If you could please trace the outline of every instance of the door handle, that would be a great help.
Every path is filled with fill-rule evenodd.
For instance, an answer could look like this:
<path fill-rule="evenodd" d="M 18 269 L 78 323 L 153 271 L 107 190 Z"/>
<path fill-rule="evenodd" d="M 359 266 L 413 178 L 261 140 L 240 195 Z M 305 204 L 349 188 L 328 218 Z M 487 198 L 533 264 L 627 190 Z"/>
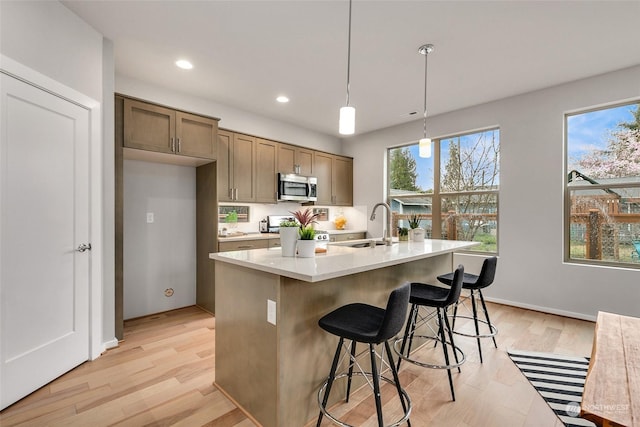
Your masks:
<path fill-rule="evenodd" d="M 90 251 L 92 248 L 90 243 L 88 244 L 83 244 L 85 243 L 81 244 L 80 244 L 76 250 L 78 252 L 84 252 L 88 250 Z"/>

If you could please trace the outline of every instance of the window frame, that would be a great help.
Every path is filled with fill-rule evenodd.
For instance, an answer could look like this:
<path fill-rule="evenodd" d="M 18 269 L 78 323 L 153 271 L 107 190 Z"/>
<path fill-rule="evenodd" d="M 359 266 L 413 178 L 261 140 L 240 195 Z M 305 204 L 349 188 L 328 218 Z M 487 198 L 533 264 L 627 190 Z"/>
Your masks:
<path fill-rule="evenodd" d="M 441 145 L 444 141 L 455 138 L 492 131 L 498 131 L 499 138 L 501 133 L 500 126 L 496 126 L 498 125 L 434 138 L 432 139 L 433 177 L 433 193 L 424 193 L 424 197 L 431 197 L 432 201 L 431 232 L 431 239 L 440 236 L 436 238 L 442 239 L 443 230 L 442 211 L 442 198 L 449 197 L 466 196 L 479 194 L 483 195 L 487 194 L 491 195 L 495 195 L 497 211 L 496 214 L 496 252 L 467 249 L 460 252 L 481 255 L 492 255 L 499 256 L 500 214 L 499 201 L 500 185 L 498 182 L 498 188 L 490 190 L 469 190 L 453 192 L 441 192 Z M 398 196 L 391 196 L 390 192 L 391 158 L 391 151 L 404 148 L 418 145 L 417 141 L 411 142 L 387 148 L 386 199 L 387 203 L 391 206 L 392 198 L 398 198 Z M 435 214 L 436 206 L 439 214 Z M 498 169 L 500 172 L 500 165 L 498 162 Z M 502 141 L 499 141 L 500 146 Z"/>
<path fill-rule="evenodd" d="M 640 270 L 640 263 L 637 263 L 585 258 L 571 258 L 571 238 L 572 194 L 586 190 L 600 190 L 638 188 L 640 189 L 640 182 L 634 183 L 596 184 L 589 183 L 587 180 L 585 184 L 573 182 L 571 186 L 569 184 L 568 174 L 572 171 L 569 168 L 569 118 L 583 114 L 617 108 L 625 106 L 640 105 L 640 98 L 628 100 L 587 108 L 568 111 L 563 114 L 563 220 L 563 262 L 570 264 L 600 266 Z"/>

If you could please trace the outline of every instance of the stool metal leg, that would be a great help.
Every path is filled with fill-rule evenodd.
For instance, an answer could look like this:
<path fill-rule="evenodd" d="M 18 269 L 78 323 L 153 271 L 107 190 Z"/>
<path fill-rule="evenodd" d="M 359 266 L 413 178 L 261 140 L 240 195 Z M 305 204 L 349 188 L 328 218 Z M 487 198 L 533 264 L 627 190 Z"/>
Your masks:
<path fill-rule="evenodd" d="M 446 344 L 446 340 L 444 330 L 444 325 L 445 325 L 442 312 L 442 309 L 438 307 L 437 310 L 437 314 L 440 325 L 439 328 L 439 334 L 443 344 L 442 346 L 443 348 L 445 360 L 446 365 L 450 365 L 449 358 L 448 349 Z M 452 396 L 452 400 L 455 401 L 455 396 L 453 383 L 451 371 L 451 368 L 447 368 L 447 372 Z M 455 354 L 455 348 L 454 351 Z"/>
<path fill-rule="evenodd" d="M 341 336 L 334 356 L 326 390 L 323 398 L 322 407 L 326 409 L 326 406 L 332 385 L 335 378 L 335 374 L 338 366 L 339 358 L 344 340 Z M 322 421 L 323 415 L 322 409 L 320 410 L 318 419 L 316 427 L 320 427 Z"/>
<path fill-rule="evenodd" d="M 416 318 L 417 320 L 418 307 L 416 304 L 412 304 L 410 314 L 406 326 L 403 340 L 400 353 L 408 356 L 410 353 L 413 336 L 415 330 Z M 399 356 L 397 364 L 397 370 L 399 370 L 402 359 Z M 409 341 L 409 348 L 405 354 L 405 348 L 407 344 L 407 341 Z"/>
<path fill-rule="evenodd" d="M 479 351 L 480 362 L 483 363 L 483 359 L 481 346 L 478 319 L 477 307 L 475 295 L 474 290 L 471 290 L 471 301 L 472 305 L 473 317 L 475 328 L 478 349 Z"/>
<path fill-rule="evenodd" d="M 384 427 L 384 424 L 382 414 L 382 406 L 381 401 L 379 379 L 378 374 L 377 363 L 376 358 L 375 345 L 370 343 L 369 347 L 371 362 L 371 368 L 372 378 L 374 389 L 374 394 L 376 406 L 378 423 L 379 427 Z"/>
<path fill-rule="evenodd" d="M 346 394 L 346 402 L 349 402 L 350 393 L 353 370 L 356 351 L 356 341 L 352 340 L 351 349 L 351 356 L 348 375 L 348 380 Z"/>
<path fill-rule="evenodd" d="M 479 293 L 482 305 L 485 315 L 487 323 L 489 326 L 490 332 L 493 333 L 491 323 L 488 312 L 482 292 L 479 288 L 478 293 Z M 497 344 L 495 339 L 495 335 L 493 335 L 492 338 L 495 348 L 497 348 Z"/>
<path fill-rule="evenodd" d="M 454 357 L 456 361 L 456 365 L 457 363 L 459 365 L 460 361 L 459 360 L 458 353 L 455 349 L 456 349 L 453 336 L 453 330 L 450 324 L 449 323 L 448 316 L 446 312 L 446 309 L 442 309 L 445 310 L 444 317 L 445 325 L 447 329 L 451 344 L 452 348 L 454 349 L 453 351 Z M 457 367 L 459 373 L 461 370 L 460 366 Z"/>
<path fill-rule="evenodd" d="M 407 406 L 404 397 L 402 387 L 401 387 L 397 369 L 396 368 L 388 341 L 385 341 L 384 346 L 385 344 L 385 350 L 388 356 L 389 360 L 389 365 L 393 375 L 394 382 L 395 382 L 399 397 L 405 414 L 407 413 Z M 409 419 L 407 419 L 407 423 L 408 427 L 412 427 Z M 399 361 L 401 360 L 399 357 Z"/>

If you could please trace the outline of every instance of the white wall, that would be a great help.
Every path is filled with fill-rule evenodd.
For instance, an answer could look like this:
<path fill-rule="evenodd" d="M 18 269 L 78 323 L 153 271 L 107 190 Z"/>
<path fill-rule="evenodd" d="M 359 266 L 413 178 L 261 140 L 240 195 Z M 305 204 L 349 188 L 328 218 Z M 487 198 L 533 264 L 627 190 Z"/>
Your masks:
<path fill-rule="evenodd" d="M 312 131 L 290 124 L 274 120 L 215 102 L 211 100 L 183 94 L 173 91 L 122 75 L 116 74 L 116 92 L 150 101 L 178 109 L 220 118 L 219 127 L 278 141 L 307 147 L 336 154 L 341 154 L 342 146 L 338 138 Z"/>
<path fill-rule="evenodd" d="M 501 181 L 499 215 L 499 259 L 496 281 L 485 293 L 491 299 L 551 312 L 592 319 L 601 310 L 640 317 L 640 271 L 636 270 L 568 264 L 563 262 L 563 181 L 566 176 L 563 164 L 563 117 L 566 112 L 640 97 L 640 65 L 631 68 L 429 118 L 427 127 L 432 138 L 497 125 L 501 133 Z M 345 140 L 344 152 L 354 158 L 354 203 L 372 208 L 373 204 L 384 199 L 386 147 L 418 140 L 422 133 L 422 121 L 417 121 Z M 474 270 L 480 264 L 476 256 L 461 256 L 456 259 Z M 369 231 L 375 235 L 381 233 L 382 221 L 370 223 Z"/>
<path fill-rule="evenodd" d="M 196 275 L 196 168 L 139 161 L 125 160 L 123 169 L 124 181 L 124 228 L 123 232 L 124 318 L 127 319 L 187 306 L 195 305 Z M 154 223 L 147 223 L 147 213 L 154 213 Z M 169 288 L 174 290 L 173 296 L 166 297 L 164 293 Z"/>
<path fill-rule="evenodd" d="M 102 100 L 102 36 L 86 23 L 57 1 L 4 1 L 0 2 L 0 17 L 1 29 L 0 48 L 5 55 L 43 74 L 96 100 Z"/>
<path fill-rule="evenodd" d="M 102 236 L 104 246 L 93 254 L 102 253 L 102 294 L 94 295 L 93 307 L 102 307 L 92 311 L 92 320 L 103 333 L 99 339 L 106 346 L 117 344 L 115 337 L 113 295 L 114 291 L 113 266 L 114 255 L 113 250 L 113 216 L 113 157 L 102 157 L 103 153 L 113 152 L 113 115 L 106 110 L 113 105 L 112 100 L 103 105 L 103 97 L 113 98 L 113 47 L 109 41 L 57 1 L 4 1 L 0 2 L 0 53 L 100 103 L 104 115 L 91 122 L 103 132 L 101 142 L 103 149 L 98 155 L 98 162 L 91 165 L 93 169 L 101 169 L 102 182 L 96 186 L 102 190 L 102 218 L 100 223 L 92 222 L 92 232 Z"/>

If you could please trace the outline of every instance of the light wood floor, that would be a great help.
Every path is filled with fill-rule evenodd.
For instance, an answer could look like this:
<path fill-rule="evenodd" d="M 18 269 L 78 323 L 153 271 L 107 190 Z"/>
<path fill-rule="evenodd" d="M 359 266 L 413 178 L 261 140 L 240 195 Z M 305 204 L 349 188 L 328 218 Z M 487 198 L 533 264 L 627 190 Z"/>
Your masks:
<path fill-rule="evenodd" d="M 118 348 L 110 350 L 95 361 L 87 362 L 25 398 L 0 413 L 0 426 L 170 426 L 211 426 L 242 427 L 255 425 L 211 384 L 214 378 L 214 344 L 215 322 L 212 316 L 196 307 L 182 309 L 125 322 L 125 339 Z M 455 337 L 467 356 L 462 372 L 454 374 L 457 402 L 451 402 L 445 371 L 421 368 L 404 362 L 400 372 L 401 381 L 413 401 L 412 426 L 476 427 L 481 426 L 499 427 L 538 426 L 562 427 L 561 423 L 506 355 L 506 349 L 530 350 L 571 355 L 590 355 L 594 323 L 489 303 L 492 320 L 499 328 L 498 349 L 494 348 L 490 340 L 483 340 L 484 364 L 479 363 L 475 339 Z M 362 391 L 354 393 L 349 404 L 336 408 L 336 414 L 344 415 L 344 420 L 354 425 L 375 426 L 375 408 Z M 383 386 L 384 419 L 392 420 L 400 405 L 384 397 L 390 387 Z M 325 418 L 323 426 L 331 425 Z"/>

